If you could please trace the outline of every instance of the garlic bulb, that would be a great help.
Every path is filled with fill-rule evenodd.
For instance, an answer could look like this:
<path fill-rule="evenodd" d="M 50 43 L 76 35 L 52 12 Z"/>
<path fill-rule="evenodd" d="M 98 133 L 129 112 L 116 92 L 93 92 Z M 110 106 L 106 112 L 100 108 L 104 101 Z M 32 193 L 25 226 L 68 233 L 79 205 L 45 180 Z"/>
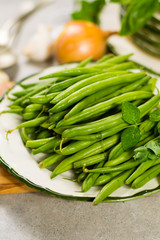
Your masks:
<path fill-rule="evenodd" d="M 2 96 L 5 92 L 6 90 L 7 92 L 8 88 L 10 88 L 14 83 L 15 82 L 10 82 L 10 79 L 6 72 L 0 70 L 0 96 Z"/>
<path fill-rule="evenodd" d="M 23 51 L 24 55 L 26 55 L 30 60 L 41 62 L 46 60 L 50 58 L 53 54 L 53 49 L 52 30 L 52 26 L 40 25 L 37 30 L 37 31 L 31 38 L 27 44 L 22 51 Z"/>

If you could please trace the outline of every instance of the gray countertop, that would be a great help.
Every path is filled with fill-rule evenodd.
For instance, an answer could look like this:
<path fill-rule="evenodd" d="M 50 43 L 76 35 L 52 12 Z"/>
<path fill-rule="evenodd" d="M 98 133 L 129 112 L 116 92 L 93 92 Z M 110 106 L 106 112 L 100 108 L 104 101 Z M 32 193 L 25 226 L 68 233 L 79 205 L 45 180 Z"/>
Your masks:
<path fill-rule="evenodd" d="M 75 240 L 136 240 L 160 240 L 160 229 L 159 225 L 160 213 L 159 209 L 160 205 L 160 193 L 144 198 L 127 202 L 115 203 L 103 203 L 95 207 L 90 202 L 79 202 L 59 199 L 39 193 L 27 193 L 23 194 L 0 195 L 0 239 L 7 240 Z M 18 64 L 7 71 L 12 79 L 19 80 L 28 75 L 38 71 L 52 63 L 37 64 L 29 62 L 21 55 L 21 50 L 28 38 L 34 31 L 39 23 L 55 24 L 62 20 L 61 16 L 67 15 L 72 6 L 71 0 L 57 0 L 57 2 L 41 10 L 28 19 L 24 25 L 14 47 L 19 56 L 19 60 Z M 9 17 L 16 16 L 18 5 L 23 1 L 19 0 L 0 0 L 0 25 Z"/>

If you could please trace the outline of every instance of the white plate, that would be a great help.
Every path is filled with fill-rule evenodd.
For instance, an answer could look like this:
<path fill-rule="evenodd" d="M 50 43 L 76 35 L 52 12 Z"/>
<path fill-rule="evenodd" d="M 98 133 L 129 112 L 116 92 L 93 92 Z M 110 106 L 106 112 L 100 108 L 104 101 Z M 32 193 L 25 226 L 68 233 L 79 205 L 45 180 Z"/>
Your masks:
<path fill-rule="evenodd" d="M 80 200 L 85 200 L 89 201 L 93 199 L 97 194 L 99 190 L 99 187 L 92 187 L 89 191 L 85 193 L 81 192 L 81 188 L 80 184 L 65 179 L 73 176 L 72 170 L 58 176 L 52 180 L 50 178 L 50 174 L 51 172 L 47 169 L 39 169 L 37 162 L 37 156 L 36 159 L 24 145 L 21 138 L 18 129 L 9 135 L 9 139 L 7 142 L 6 135 L 6 131 L 15 127 L 21 122 L 20 116 L 13 114 L 4 114 L 0 116 L 0 151 L 1 161 L 4 166 L 16 177 L 31 187 L 38 189 L 38 190 L 49 194 L 55 196 L 69 199 Z M 140 189 L 134 190 L 127 186 L 124 186 L 120 188 L 112 194 L 110 196 L 106 201 L 122 201 L 140 197 L 143 196 L 152 194 L 156 192 L 160 191 L 159 183 L 157 177 Z M 76 65 L 63 65 L 57 66 L 47 69 L 39 74 L 28 78 L 22 81 L 25 82 L 30 83 L 38 81 L 38 77 L 67 68 L 75 66 Z M 0 106 L 0 112 L 7 109 L 7 107 L 10 103 L 6 95 L 5 95 L 1 101 Z M 20 89 L 18 84 L 11 89 L 11 93 Z M 40 154 L 38 157 L 41 158 Z"/>

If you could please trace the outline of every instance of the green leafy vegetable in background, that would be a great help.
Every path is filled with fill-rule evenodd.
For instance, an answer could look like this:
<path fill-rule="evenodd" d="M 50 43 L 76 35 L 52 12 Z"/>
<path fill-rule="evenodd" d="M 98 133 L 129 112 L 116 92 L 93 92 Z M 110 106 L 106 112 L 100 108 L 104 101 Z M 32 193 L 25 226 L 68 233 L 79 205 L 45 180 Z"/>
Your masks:
<path fill-rule="evenodd" d="M 71 14 L 73 20 L 84 20 L 93 22 L 97 24 L 99 24 L 99 16 L 100 12 L 105 5 L 105 0 L 96 0 L 90 1 L 82 0 L 81 3 L 81 7 L 80 11 L 75 11 L 77 12 L 72 13 L 72 16 Z"/>
<path fill-rule="evenodd" d="M 129 35 L 134 33 L 144 26 L 147 22 L 158 9 L 159 7 L 159 0 L 133 0 L 129 6 L 128 7 L 125 15 L 122 21 L 121 29 L 120 31 L 120 35 L 124 36 L 125 35 Z"/>

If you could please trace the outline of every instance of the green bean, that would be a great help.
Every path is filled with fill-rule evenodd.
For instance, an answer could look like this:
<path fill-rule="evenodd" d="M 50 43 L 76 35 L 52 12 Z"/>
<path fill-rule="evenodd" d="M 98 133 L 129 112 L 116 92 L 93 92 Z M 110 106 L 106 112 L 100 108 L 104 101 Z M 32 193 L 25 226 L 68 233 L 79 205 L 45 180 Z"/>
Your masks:
<path fill-rule="evenodd" d="M 52 93 L 59 91 L 61 91 L 67 88 L 80 81 L 90 77 L 94 76 L 94 73 L 89 73 L 91 74 L 87 74 L 81 75 L 77 77 L 70 78 L 62 82 L 56 83 L 49 88 L 48 92 L 54 92 Z"/>
<path fill-rule="evenodd" d="M 61 153 L 63 155 L 70 155 L 75 153 L 90 146 L 97 141 L 74 141 L 76 142 L 72 142 L 68 145 L 60 150 L 54 150 L 58 153 Z"/>
<path fill-rule="evenodd" d="M 59 92 L 55 92 L 53 93 L 42 95 L 36 95 L 29 98 L 32 103 L 41 104 L 45 104 L 49 102 L 55 97 L 59 94 Z"/>
<path fill-rule="evenodd" d="M 87 166 L 91 166 L 107 159 L 107 155 L 109 154 L 106 153 L 100 153 L 102 154 L 98 154 L 84 159 L 78 161 L 73 164 L 73 167 L 76 168 L 82 168 L 85 164 L 86 168 Z"/>
<path fill-rule="evenodd" d="M 127 177 L 126 184 L 130 184 L 132 182 L 145 172 L 147 170 L 151 167 L 156 165 L 159 164 L 160 164 L 160 159 L 156 159 L 158 160 L 148 160 L 140 164 L 140 165 L 129 177 L 128 179 Z"/>
<path fill-rule="evenodd" d="M 107 72 L 96 75 L 94 75 L 90 77 L 84 79 L 76 83 L 65 90 L 55 97 L 51 103 L 55 104 L 63 100 L 67 97 L 68 97 L 72 94 L 73 94 L 77 91 L 86 86 L 88 86 L 94 83 L 104 80 L 109 79 L 109 78 L 125 74 L 127 73 L 123 71 L 122 72 L 118 71 L 119 72 Z"/>
<path fill-rule="evenodd" d="M 27 134 L 32 134 L 36 132 L 37 130 L 37 128 L 35 127 L 27 127 L 26 130 Z"/>
<path fill-rule="evenodd" d="M 27 133 L 25 128 L 21 128 L 20 130 L 20 134 L 23 141 L 25 144 L 29 139 L 30 141 L 30 138 Z"/>
<path fill-rule="evenodd" d="M 68 170 L 71 169 L 72 169 L 72 165 L 74 162 L 79 160 L 83 158 L 88 158 L 86 157 L 92 156 L 96 154 L 101 153 L 105 151 L 117 143 L 119 139 L 119 135 L 118 134 L 111 137 L 99 142 L 93 144 L 87 148 L 82 150 L 67 158 L 63 160 L 63 162 L 58 165 L 54 170 L 52 173 L 51 177 L 53 178 L 65 171 L 68 165 Z"/>
<path fill-rule="evenodd" d="M 88 175 L 85 179 L 82 184 L 81 190 L 83 191 L 81 192 L 87 192 L 94 184 L 96 180 L 99 176 L 99 174 L 91 174 L 93 173 L 89 174 Z M 100 163 L 95 166 L 97 167 L 102 167 L 104 163 L 104 161 L 100 162 Z"/>
<path fill-rule="evenodd" d="M 88 57 L 88 58 L 78 64 L 78 69 L 80 67 L 84 67 L 89 63 L 92 61 L 92 57 Z"/>
<path fill-rule="evenodd" d="M 134 169 L 130 170 L 129 170 L 122 173 L 117 176 L 104 186 L 101 190 L 96 197 L 93 202 L 93 205 L 97 205 L 98 204 L 104 200 L 113 192 L 119 188 L 124 185 L 125 181 L 132 172 L 133 170 Z"/>
<path fill-rule="evenodd" d="M 54 148 L 58 145 L 60 144 L 61 140 L 62 139 L 55 138 L 53 139 L 41 146 L 35 149 L 33 149 L 32 153 L 35 155 L 39 153 L 43 153 L 42 152 L 44 153 L 49 150 L 53 150 L 54 152 Z"/>
<path fill-rule="evenodd" d="M 46 168 L 58 162 L 59 162 L 64 159 L 64 156 L 56 154 L 54 154 L 50 156 L 44 159 L 44 160 L 39 163 L 39 168 Z"/>
<path fill-rule="evenodd" d="M 88 174 L 83 172 L 81 173 L 80 173 L 77 179 L 78 182 L 80 182 L 84 181 Z"/>
<path fill-rule="evenodd" d="M 104 174 L 99 176 L 96 180 L 94 184 L 96 186 L 104 185 L 105 184 L 109 182 L 116 176 L 120 174 L 122 172 L 111 172 L 113 173 Z"/>
<path fill-rule="evenodd" d="M 48 137 L 50 138 L 38 139 L 34 140 L 30 140 L 26 142 L 26 147 L 28 147 L 34 149 L 34 148 L 38 148 L 49 142 L 54 139 L 56 138 L 54 137 Z"/>
<path fill-rule="evenodd" d="M 86 124 L 83 126 L 78 127 L 69 129 L 69 131 L 67 130 L 64 131 L 62 135 L 65 138 L 69 138 L 73 137 L 77 135 L 83 135 L 90 134 L 96 132 L 101 131 L 114 127 L 123 123 L 124 123 L 123 119 L 121 114 L 116 114 L 109 117 L 104 118 L 100 120 L 93 122 L 89 124 Z M 158 104 L 160 97 L 160 95 L 158 94 L 143 104 L 138 107 L 141 113 L 141 118 L 145 115 Z M 59 127 L 58 125 L 62 125 L 57 123 L 57 127 Z M 75 117 L 76 116 L 69 118 L 71 119 Z M 70 121 L 68 120 L 70 119 L 66 120 L 64 121 Z M 90 112 L 87 113 L 90 114 Z M 84 111 L 86 111 L 85 109 Z"/>
<path fill-rule="evenodd" d="M 20 83 L 19 85 L 24 89 L 29 89 L 27 88 L 31 89 L 31 88 L 36 86 L 40 83 L 32 83 L 28 84 L 30 83 L 26 84 Z"/>
<path fill-rule="evenodd" d="M 24 120 L 30 120 L 34 119 L 38 116 L 39 112 L 25 112 L 27 113 L 23 113 L 22 116 Z"/>
<path fill-rule="evenodd" d="M 77 175 L 78 175 L 83 172 L 83 169 L 81 168 L 79 169 L 74 169 L 74 173 Z"/>
<path fill-rule="evenodd" d="M 109 71 L 116 71 L 120 70 L 120 71 L 132 69 L 136 68 L 136 65 L 132 62 L 125 62 L 127 63 L 123 63 L 112 66 L 107 69 Z"/>
<path fill-rule="evenodd" d="M 23 110 L 19 108 L 15 108 L 13 109 L 5 110 L 1 112 L 0 111 L 0 116 L 1 114 L 10 113 L 17 114 L 21 114 Z"/>
<path fill-rule="evenodd" d="M 160 164 L 159 164 L 155 166 L 154 166 L 148 170 L 146 171 L 133 181 L 132 185 L 130 186 L 133 188 L 139 188 L 143 186 L 152 179 L 158 175 L 159 175 L 160 171 Z"/>
<path fill-rule="evenodd" d="M 95 72 L 93 73 L 97 73 L 99 71 L 95 68 L 93 67 L 89 68 L 77 67 L 76 68 L 61 70 L 63 71 L 53 73 L 39 78 L 41 80 L 50 78 L 59 77 L 74 77 L 85 74 L 91 73 Z"/>
<path fill-rule="evenodd" d="M 8 133 L 11 133 L 13 130 L 22 128 L 33 127 L 41 126 L 39 125 L 41 124 L 46 120 L 49 118 L 46 116 L 42 116 L 44 117 L 40 117 L 26 122 L 24 122 L 20 124 L 14 129 L 8 131 Z"/>
<path fill-rule="evenodd" d="M 94 169 L 84 169 L 84 172 L 91 173 L 103 173 L 101 174 L 105 173 L 103 174 L 113 172 L 125 171 L 136 167 L 143 161 L 137 160 L 135 160 L 131 159 L 133 160 L 128 160 L 128 161 L 119 165 L 112 167 L 106 167 Z"/>
<path fill-rule="evenodd" d="M 29 104 L 26 108 L 25 106 L 24 112 L 28 112 L 41 111 L 43 107 L 43 105 L 41 104 Z"/>
<path fill-rule="evenodd" d="M 53 136 L 53 132 L 48 130 L 48 129 L 41 130 L 40 128 L 41 131 L 37 134 L 36 138 L 39 139 L 49 138 L 49 137 Z"/>
<path fill-rule="evenodd" d="M 22 97 L 23 96 L 31 91 L 31 89 L 29 89 L 25 90 L 27 89 L 20 91 L 12 93 L 12 95 L 18 98 L 18 97 Z"/>
<path fill-rule="evenodd" d="M 49 118 L 49 123 L 56 123 L 62 119 L 68 111 L 69 110 L 67 110 L 54 114 L 52 114 Z"/>
<path fill-rule="evenodd" d="M 137 92 L 132 92 L 124 94 L 121 95 L 105 102 L 100 103 L 88 109 L 83 111 L 83 114 L 81 113 L 76 115 L 72 117 L 72 121 L 70 120 L 71 118 L 67 120 L 63 120 L 57 124 L 57 128 L 62 126 L 66 125 L 69 121 L 73 123 L 73 118 L 75 123 L 76 122 L 78 122 L 74 120 L 78 118 L 79 115 L 79 122 L 82 116 L 82 114 L 84 118 L 90 116 L 90 117 L 94 115 L 93 114 L 97 113 L 101 114 L 104 110 L 108 110 L 117 104 L 119 104 L 123 102 L 124 101 L 130 101 L 141 98 L 148 98 L 152 96 L 152 94 L 147 92 L 139 91 L 135 91 Z M 109 126 L 104 126 L 100 124 L 95 124 L 93 121 L 93 124 L 87 125 L 85 125 L 81 127 L 73 128 L 69 130 L 66 130 L 64 131 L 62 136 L 65 138 L 70 138 L 75 136 L 75 134 L 78 135 L 83 135 L 90 134 L 98 132 L 105 130 Z M 77 131 L 78 129 L 78 133 Z"/>
<path fill-rule="evenodd" d="M 134 54 L 128 54 L 126 55 L 115 56 L 113 57 L 108 59 L 107 57 L 106 61 L 107 59 L 106 63 L 109 64 L 107 63 L 112 64 L 113 64 L 113 65 L 117 63 L 121 63 L 125 61 Z M 101 62 L 103 63 L 101 65 L 102 67 L 105 63 Z M 98 64 L 99 63 L 102 61 L 99 60 Z"/>
<path fill-rule="evenodd" d="M 149 80 L 151 78 L 148 76 L 145 77 L 141 79 L 143 80 L 139 80 L 126 86 L 122 88 L 120 85 L 112 87 L 108 89 L 103 89 L 96 93 L 91 95 L 91 96 L 85 98 L 75 105 L 67 115 L 66 117 L 65 115 L 65 119 L 74 115 L 78 112 L 79 112 L 83 109 L 96 104 L 100 102 L 102 102 L 114 97 L 115 97 L 123 93 L 124 93 L 135 90 L 136 89 L 142 84 L 143 84 Z"/>
<path fill-rule="evenodd" d="M 111 58 L 115 56 L 112 54 L 108 54 L 106 55 L 105 55 L 96 62 L 96 64 L 99 64 L 109 60 Z"/>

